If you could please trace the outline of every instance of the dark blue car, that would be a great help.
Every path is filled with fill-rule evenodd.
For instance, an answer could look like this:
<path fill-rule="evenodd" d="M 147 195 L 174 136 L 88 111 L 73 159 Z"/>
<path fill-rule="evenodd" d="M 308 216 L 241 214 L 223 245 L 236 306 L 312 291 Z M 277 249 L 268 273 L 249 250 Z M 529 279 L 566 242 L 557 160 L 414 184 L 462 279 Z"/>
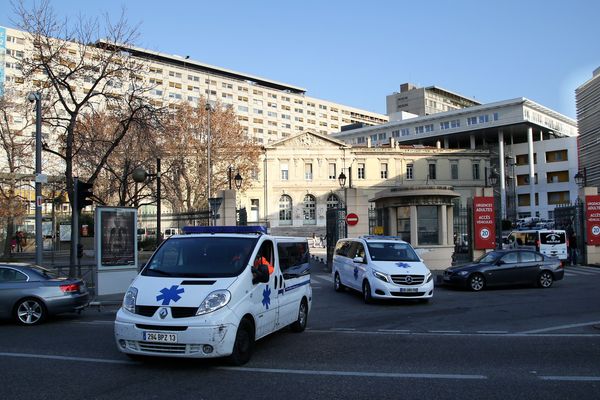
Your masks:
<path fill-rule="evenodd" d="M 512 250 L 498 250 L 487 253 L 472 263 L 460 266 L 451 267 L 445 270 L 443 278 L 443 283 L 459 285 L 478 292 L 487 286 L 521 284 L 534 284 L 543 288 L 548 288 L 557 280 L 561 280 L 564 275 L 564 269 L 561 262 L 558 258 L 547 256 L 535 251 L 529 250 L 516 249 Z"/>

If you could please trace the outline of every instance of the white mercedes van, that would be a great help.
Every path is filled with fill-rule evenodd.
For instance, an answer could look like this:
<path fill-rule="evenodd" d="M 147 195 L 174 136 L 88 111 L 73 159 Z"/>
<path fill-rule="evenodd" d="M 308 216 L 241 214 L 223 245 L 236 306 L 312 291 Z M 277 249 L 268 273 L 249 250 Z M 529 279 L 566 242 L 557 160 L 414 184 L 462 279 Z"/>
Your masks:
<path fill-rule="evenodd" d="M 183 228 L 186 235 L 174 235 L 165 240 L 152 256 L 128 289 L 116 317 L 114 331 L 118 349 L 132 357 L 143 356 L 192 357 L 196 358 L 229 356 L 231 362 L 237 365 L 245 364 L 251 357 L 256 340 L 287 326 L 298 333 L 305 329 L 312 299 L 310 281 L 309 250 L 306 238 L 275 237 L 267 235 L 265 227 L 193 227 Z M 255 260 L 264 258 L 274 267 L 270 275 L 266 265 L 260 267 L 262 274 L 256 275 Z"/>
<path fill-rule="evenodd" d="M 335 291 L 341 291 L 346 287 L 362 292 L 363 298 L 366 303 L 370 303 L 373 298 L 420 299 L 427 301 L 433 296 L 434 286 L 432 274 L 414 250 L 410 244 L 395 237 L 379 236 L 365 236 L 357 238 L 340 239 L 337 243 L 334 253 L 332 269 Z"/>

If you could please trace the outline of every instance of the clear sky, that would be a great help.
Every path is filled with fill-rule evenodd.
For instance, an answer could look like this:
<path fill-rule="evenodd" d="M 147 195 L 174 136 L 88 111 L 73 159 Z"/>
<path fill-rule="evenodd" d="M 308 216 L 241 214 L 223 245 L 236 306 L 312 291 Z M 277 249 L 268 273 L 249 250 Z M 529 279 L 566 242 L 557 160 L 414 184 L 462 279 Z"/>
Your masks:
<path fill-rule="evenodd" d="M 307 0 L 297 1 L 275 0 L 160 0 L 50 0 L 57 15 L 75 19 L 80 14 L 87 17 L 109 15 L 116 18 L 124 8 L 130 24 L 140 24 L 138 46 L 157 51 L 184 56 L 202 62 L 306 88 L 310 96 L 385 114 L 385 98 L 406 81 L 422 86 L 435 85 L 485 103 L 521 97 L 528 98 L 572 118 L 576 118 L 574 89 L 592 77 L 593 69 L 600 67 L 600 0 L 498 0 L 435 0 L 423 1 L 383 0 L 362 1 L 348 0 Z M 0 25 L 13 27 L 14 13 L 6 0 L 0 8 Z"/>

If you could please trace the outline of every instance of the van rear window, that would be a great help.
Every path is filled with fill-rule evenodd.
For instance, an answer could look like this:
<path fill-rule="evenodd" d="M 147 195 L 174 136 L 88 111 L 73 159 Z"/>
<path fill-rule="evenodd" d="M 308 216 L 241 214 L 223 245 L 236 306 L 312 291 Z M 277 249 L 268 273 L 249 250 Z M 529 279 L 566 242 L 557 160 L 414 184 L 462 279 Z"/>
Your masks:
<path fill-rule="evenodd" d="M 547 245 L 551 245 L 562 244 L 566 243 L 566 236 L 565 232 L 543 232 L 545 233 L 540 233 L 540 240 L 541 244 Z"/>

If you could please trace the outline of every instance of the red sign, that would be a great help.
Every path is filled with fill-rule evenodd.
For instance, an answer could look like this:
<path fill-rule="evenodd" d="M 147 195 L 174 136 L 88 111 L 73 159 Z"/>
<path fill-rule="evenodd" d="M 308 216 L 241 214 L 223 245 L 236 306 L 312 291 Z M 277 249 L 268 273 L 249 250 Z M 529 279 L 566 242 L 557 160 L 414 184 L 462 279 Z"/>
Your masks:
<path fill-rule="evenodd" d="M 587 245 L 600 245 L 600 195 L 591 195 L 585 197 L 586 207 L 586 219 L 587 241 Z"/>
<path fill-rule="evenodd" d="M 346 221 L 348 225 L 353 226 L 357 224 L 359 220 L 359 218 L 357 214 L 353 213 L 349 213 L 346 217 Z"/>
<path fill-rule="evenodd" d="M 495 238 L 495 222 L 494 197 L 475 197 L 473 201 L 474 221 L 474 239 L 475 249 L 481 250 L 486 249 L 493 249 L 496 247 Z"/>

